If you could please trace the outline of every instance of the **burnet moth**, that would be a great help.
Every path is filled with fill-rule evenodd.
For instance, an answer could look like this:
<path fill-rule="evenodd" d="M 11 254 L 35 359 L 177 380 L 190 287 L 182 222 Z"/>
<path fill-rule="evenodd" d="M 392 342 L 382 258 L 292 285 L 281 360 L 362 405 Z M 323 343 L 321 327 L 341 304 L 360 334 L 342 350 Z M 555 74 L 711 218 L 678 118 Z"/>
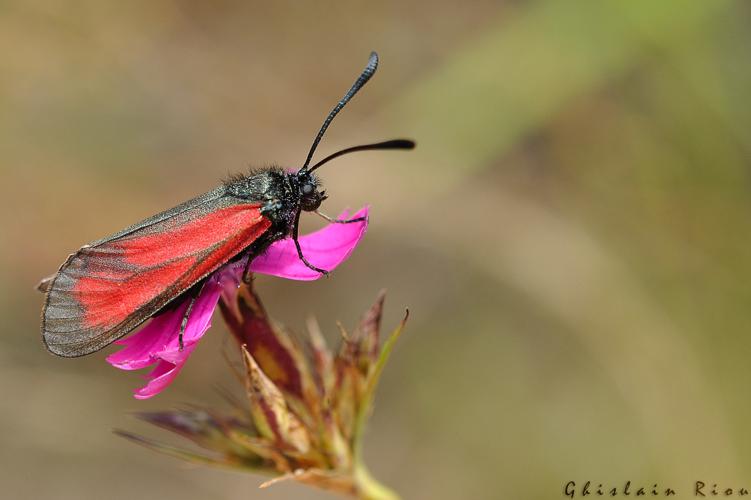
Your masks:
<path fill-rule="evenodd" d="M 317 211 L 327 197 L 314 171 L 331 160 L 348 153 L 367 150 L 413 149 L 414 141 L 400 139 L 351 147 L 332 154 L 311 166 L 313 154 L 333 119 L 346 104 L 368 81 L 377 70 L 378 56 L 373 51 L 365 68 L 349 90 L 327 116 L 314 140 L 304 163 L 297 171 L 275 167 L 257 169 L 246 175 L 237 175 L 213 190 L 140 222 L 108 237 L 84 246 L 68 257 L 56 274 L 40 282 L 39 290 L 46 293 L 41 324 L 43 340 L 49 351 L 63 357 L 83 356 L 101 349 L 132 331 L 183 295 L 193 293 L 211 273 L 229 262 L 247 257 L 245 272 L 247 278 L 251 260 L 275 241 L 290 237 L 294 240 L 299 258 L 309 268 L 324 275 L 328 272 L 307 261 L 298 241 L 299 218 L 302 212 L 315 212 L 334 223 L 351 223 L 362 219 L 334 220 Z"/>

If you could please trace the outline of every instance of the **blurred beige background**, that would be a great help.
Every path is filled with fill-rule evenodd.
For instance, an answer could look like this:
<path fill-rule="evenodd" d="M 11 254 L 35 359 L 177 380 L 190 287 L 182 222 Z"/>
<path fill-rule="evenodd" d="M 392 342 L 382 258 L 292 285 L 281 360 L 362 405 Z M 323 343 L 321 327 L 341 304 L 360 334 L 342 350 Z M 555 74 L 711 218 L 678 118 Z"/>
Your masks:
<path fill-rule="evenodd" d="M 184 499 L 329 498 L 294 483 L 256 491 L 262 477 L 182 465 L 111 435 L 114 426 L 160 436 L 126 415 L 133 410 L 169 408 L 181 402 L 219 402 L 214 386 L 235 387 L 220 352 L 226 333 L 219 318 L 174 385 L 154 399 L 139 403 L 129 394 L 142 380 L 106 365 L 103 352 L 77 361 L 48 356 L 39 340 L 38 319 L 42 298 L 32 287 L 76 248 L 215 186 L 228 173 L 271 163 L 299 165 L 323 119 L 376 48 L 383 62 L 375 78 L 335 121 L 317 154 L 321 157 L 344 146 L 403 136 L 419 141 L 415 153 L 360 153 L 321 169 L 329 195 L 326 211 L 372 204 L 371 230 L 352 258 L 329 279 L 307 284 L 260 277 L 258 288 L 272 314 L 297 331 L 312 312 L 335 339 L 335 320 L 352 325 L 382 287 L 388 288 L 386 328 L 396 323 L 406 305 L 413 311 L 408 328 L 386 371 L 366 440 L 367 460 L 376 477 L 411 499 L 558 499 L 567 480 L 671 486 L 688 499 L 693 480 L 751 489 L 750 401 L 751 360 L 751 195 L 751 5 L 741 0 L 608 2 L 539 0 L 452 2 L 239 2 L 10 0 L 0 3 L 0 314 L 0 483 L 3 498 L 86 499 L 180 498 Z M 320 224 L 308 216 L 307 229 Z"/>

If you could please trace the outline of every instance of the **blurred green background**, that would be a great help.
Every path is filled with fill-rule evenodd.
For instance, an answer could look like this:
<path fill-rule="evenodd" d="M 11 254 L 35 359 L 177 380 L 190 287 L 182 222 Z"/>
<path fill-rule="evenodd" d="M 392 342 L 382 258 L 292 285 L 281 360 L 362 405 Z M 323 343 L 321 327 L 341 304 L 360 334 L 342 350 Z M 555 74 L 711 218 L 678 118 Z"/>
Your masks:
<path fill-rule="evenodd" d="M 181 402 L 220 403 L 214 386 L 236 387 L 220 352 L 227 335 L 219 318 L 174 385 L 155 399 L 139 402 L 129 394 L 142 380 L 107 366 L 102 353 L 71 361 L 47 355 L 38 337 L 42 298 L 32 287 L 78 247 L 215 186 L 221 178 L 252 165 L 300 165 L 323 118 L 376 49 L 382 55 L 380 73 L 334 122 L 318 156 L 355 144 L 403 136 L 419 141 L 415 153 L 361 153 L 323 168 L 328 213 L 371 203 L 373 220 L 365 242 L 331 278 L 310 284 L 259 277 L 258 289 L 272 315 L 299 332 L 312 313 L 335 339 L 337 318 L 352 326 L 382 287 L 388 288 L 386 329 L 410 307 L 410 323 L 387 368 L 366 439 L 366 458 L 375 476 L 411 499 L 560 499 L 566 481 L 671 486 L 688 499 L 694 480 L 751 488 L 751 403 L 747 389 L 751 376 L 751 231 L 751 4 L 741 0 L 427 2 L 242 2 L 6 0 L 0 3 L 0 314 L 0 482 L 4 498 L 109 499 L 158 498 L 329 498 L 295 483 L 258 491 L 262 477 L 191 467 L 135 446 L 109 433 L 114 426 L 159 436 L 128 416 L 128 411 L 169 408 Z M 321 225 L 308 216 L 306 229 Z"/>

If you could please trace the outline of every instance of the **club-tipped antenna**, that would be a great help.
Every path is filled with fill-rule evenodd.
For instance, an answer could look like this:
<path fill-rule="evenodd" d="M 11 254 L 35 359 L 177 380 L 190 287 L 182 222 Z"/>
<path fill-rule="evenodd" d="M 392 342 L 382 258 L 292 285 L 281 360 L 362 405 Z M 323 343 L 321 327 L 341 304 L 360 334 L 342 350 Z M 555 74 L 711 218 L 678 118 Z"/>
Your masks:
<path fill-rule="evenodd" d="M 340 156 L 354 152 L 368 150 L 392 150 L 396 149 L 409 150 L 415 148 L 415 142 L 407 139 L 396 139 L 382 142 L 351 147 L 341 150 L 330 155 L 320 161 L 311 167 L 306 169 L 308 172 L 312 172 L 324 164 Z"/>
<path fill-rule="evenodd" d="M 349 90 L 328 115 L 320 129 L 310 149 L 305 162 L 299 172 L 305 171 L 310 163 L 313 155 L 325 132 L 333 119 L 338 113 L 347 103 L 368 81 L 373 75 L 377 68 L 379 59 L 377 52 L 371 52 L 369 60 L 367 65 L 360 75 Z"/>

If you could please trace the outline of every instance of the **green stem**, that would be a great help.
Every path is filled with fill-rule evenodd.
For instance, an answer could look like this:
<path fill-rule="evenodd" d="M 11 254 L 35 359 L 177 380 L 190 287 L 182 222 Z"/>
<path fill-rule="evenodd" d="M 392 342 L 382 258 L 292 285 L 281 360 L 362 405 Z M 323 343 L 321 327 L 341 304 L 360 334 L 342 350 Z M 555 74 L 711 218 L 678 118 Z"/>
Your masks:
<path fill-rule="evenodd" d="M 408 312 L 400 324 L 391 334 L 384 344 L 370 376 L 362 398 L 359 410 L 355 418 L 352 443 L 353 447 L 354 479 L 359 500 L 399 500 L 399 496 L 393 491 L 375 480 L 364 465 L 362 457 L 362 441 L 365 424 L 371 412 L 375 392 L 380 376 L 392 350 L 405 325 L 408 316 Z"/>
<path fill-rule="evenodd" d="M 358 499 L 363 500 L 399 500 L 399 496 L 392 490 L 380 483 L 374 478 L 371 475 L 365 466 L 360 463 L 355 466 L 354 474 L 354 478 L 358 494 Z"/>
<path fill-rule="evenodd" d="M 381 351 L 369 377 L 367 385 L 361 400 L 360 407 L 355 417 L 353 432 L 353 455 L 356 466 L 362 463 L 362 441 L 365 424 L 370 415 L 376 388 L 385 365 L 405 325 L 409 315 L 409 311 L 407 310 L 405 317 L 387 339 L 381 349 Z"/>

